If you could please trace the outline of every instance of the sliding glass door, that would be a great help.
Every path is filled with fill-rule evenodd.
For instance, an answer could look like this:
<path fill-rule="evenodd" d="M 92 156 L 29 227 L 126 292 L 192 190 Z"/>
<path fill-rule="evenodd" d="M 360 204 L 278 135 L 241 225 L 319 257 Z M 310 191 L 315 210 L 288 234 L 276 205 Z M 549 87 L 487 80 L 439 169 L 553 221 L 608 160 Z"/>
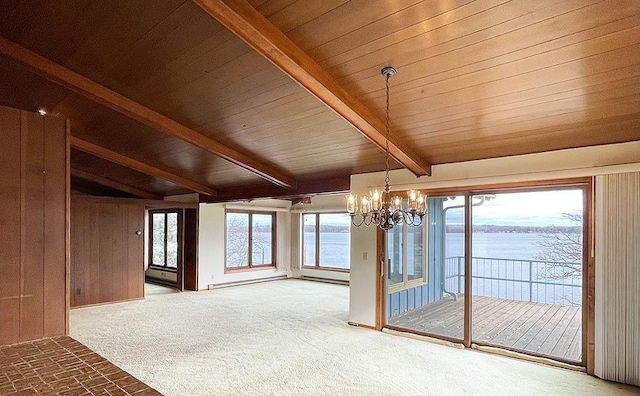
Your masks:
<path fill-rule="evenodd" d="M 391 326 L 425 334 L 436 335 L 453 340 L 462 340 L 464 335 L 464 197 L 458 196 L 428 198 L 427 203 L 428 213 L 421 226 L 400 225 L 387 232 L 387 323 Z"/>
<path fill-rule="evenodd" d="M 583 192 L 580 188 L 570 190 L 501 193 L 473 208 L 473 228 L 472 235 L 473 299 L 472 338 L 473 342 L 574 362 L 582 361 L 583 229 Z M 475 196 L 474 201 L 479 202 L 483 200 L 482 196 Z"/>
<path fill-rule="evenodd" d="M 505 189 L 427 198 L 428 213 L 422 226 L 397 226 L 386 233 L 386 326 L 463 343 L 496 347 L 578 364 L 584 364 L 583 302 L 585 271 L 585 207 L 590 189 L 586 182 L 576 187 L 555 185 L 549 188 L 534 187 L 527 191 Z M 466 257 L 464 245 L 468 243 L 470 248 Z M 470 284 L 469 293 L 464 292 L 466 283 Z"/>

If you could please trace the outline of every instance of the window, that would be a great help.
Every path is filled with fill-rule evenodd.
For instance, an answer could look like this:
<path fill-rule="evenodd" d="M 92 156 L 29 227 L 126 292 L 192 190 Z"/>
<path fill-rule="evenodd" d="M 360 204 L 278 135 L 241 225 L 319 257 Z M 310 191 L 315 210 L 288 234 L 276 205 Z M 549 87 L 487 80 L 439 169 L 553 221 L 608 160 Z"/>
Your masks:
<path fill-rule="evenodd" d="M 423 246 L 425 246 L 426 234 L 425 222 L 420 226 L 416 226 L 401 224 L 395 226 L 387 232 L 387 240 L 388 286 L 390 291 L 402 289 L 424 283 L 426 283 L 426 256 L 423 252 Z"/>
<path fill-rule="evenodd" d="M 151 237 L 149 260 L 150 258 L 150 266 L 173 270 L 177 268 L 179 255 L 178 246 L 179 212 L 175 210 L 154 210 L 149 212 L 150 232 L 150 239 Z"/>
<path fill-rule="evenodd" d="M 274 252 L 275 238 L 275 213 L 256 212 L 244 211 L 227 211 L 226 216 L 226 269 L 232 269 L 251 268 L 258 267 L 275 266 Z"/>
<path fill-rule="evenodd" d="M 350 218 L 348 214 L 343 213 L 302 214 L 302 262 L 304 267 L 319 268 L 339 270 L 349 270 L 350 266 Z"/>

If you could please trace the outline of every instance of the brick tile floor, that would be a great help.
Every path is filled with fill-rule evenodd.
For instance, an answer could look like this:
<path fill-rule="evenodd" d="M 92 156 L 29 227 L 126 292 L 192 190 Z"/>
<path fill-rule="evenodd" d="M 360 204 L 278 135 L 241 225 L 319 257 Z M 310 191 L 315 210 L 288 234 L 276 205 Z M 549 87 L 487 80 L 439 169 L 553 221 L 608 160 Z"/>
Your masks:
<path fill-rule="evenodd" d="M 160 393 L 146 385 L 108 361 L 71 337 L 64 336 L 45 339 L 8 346 L 0 346 L 0 395 L 61 395 L 99 395 L 103 396 L 126 395 L 146 396 L 151 395 L 160 395 Z"/>

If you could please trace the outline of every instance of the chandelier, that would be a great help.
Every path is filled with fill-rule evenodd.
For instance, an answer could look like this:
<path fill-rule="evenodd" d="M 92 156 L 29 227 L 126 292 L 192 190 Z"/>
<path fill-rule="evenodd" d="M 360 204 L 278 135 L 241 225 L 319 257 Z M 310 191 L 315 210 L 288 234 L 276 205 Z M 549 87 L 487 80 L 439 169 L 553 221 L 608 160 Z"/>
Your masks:
<path fill-rule="evenodd" d="M 385 185 L 383 191 L 377 189 L 364 196 L 359 202 L 357 195 L 350 194 L 346 197 L 347 203 L 347 210 L 355 227 L 375 225 L 386 231 L 399 224 L 421 225 L 425 211 L 425 197 L 422 193 L 410 190 L 405 198 L 397 196 L 391 197 L 390 187 L 389 164 L 390 157 L 389 148 L 389 79 L 396 74 L 396 69 L 388 65 L 381 70 L 386 80 L 386 146 L 385 150 L 386 162 Z"/>

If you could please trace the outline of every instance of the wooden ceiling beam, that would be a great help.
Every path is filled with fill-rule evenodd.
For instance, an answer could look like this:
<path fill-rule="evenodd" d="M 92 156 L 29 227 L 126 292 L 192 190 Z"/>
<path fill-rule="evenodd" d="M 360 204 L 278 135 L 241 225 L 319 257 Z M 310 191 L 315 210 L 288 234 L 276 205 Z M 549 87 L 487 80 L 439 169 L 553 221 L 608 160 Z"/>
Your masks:
<path fill-rule="evenodd" d="M 352 125 L 377 146 L 385 151 L 386 145 L 385 123 L 377 117 L 362 103 L 342 88 L 338 82 L 334 79 L 308 55 L 245 0 L 194 0 L 194 2 L 288 75 Z M 431 175 L 431 165 L 415 153 L 400 140 L 391 136 L 389 144 L 389 150 L 392 157 L 417 176 Z"/>
<path fill-rule="evenodd" d="M 312 196 L 342 193 L 347 194 L 350 190 L 350 175 L 330 178 L 309 180 L 299 180 L 296 190 L 288 190 L 277 186 L 271 185 L 257 187 L 252 186 L 235 189 L 226 189 L 214 197 L 203 197 L 200 202 L 220 202 L 243 201 L 266 198 L 279 199 L 293 199 Z"/>
<path fill-rule="evenodd" d="M 176 137 L 210 152 L 254 173 L 263 178 L 277 185 L 287 188 L 295 188 L 296 183 L 293 178 L 257 160 L 255 156 L 246 155 L 224 145 L 147 107 L 140 104 L 64 67 L 5 38 L 0 36 L 0 54 L 15 60 L 33 72 L 47 79 L 142 123 Z"/>
<path fill-rule="evenodd" d="M 164 196 L 136 188 L 110 179 L 77 169 L 71 169 L 71 176 L 75 177 L 100 185 L 124 192 L 143 198 L 157 200 L 162 200 Z"/>
<path fill-rule="evenodd" d="M 147 164 L 94 144 L 72 136 L 70 136 L 70 143 L 71 147 L 115 163 L 151 176 L 166 180 L 177 185 L 202 194 L 210 196 L 217 196 L 217 191 L 207 186 L 195 182 L 156 167 Z"/>
<path fill-rule="evenodd" d="M 175 209 L 182 208 L 199 209 L 199 203 L 195 202 L 185 202 L 165 200 L 155 200 L 147 199 L 127 198 L 100 196 L 79 196 L 71 198 L 74 199 L 85 201 L 91 201 L 100 203 L 143 205 L 147 209 Z"/>

